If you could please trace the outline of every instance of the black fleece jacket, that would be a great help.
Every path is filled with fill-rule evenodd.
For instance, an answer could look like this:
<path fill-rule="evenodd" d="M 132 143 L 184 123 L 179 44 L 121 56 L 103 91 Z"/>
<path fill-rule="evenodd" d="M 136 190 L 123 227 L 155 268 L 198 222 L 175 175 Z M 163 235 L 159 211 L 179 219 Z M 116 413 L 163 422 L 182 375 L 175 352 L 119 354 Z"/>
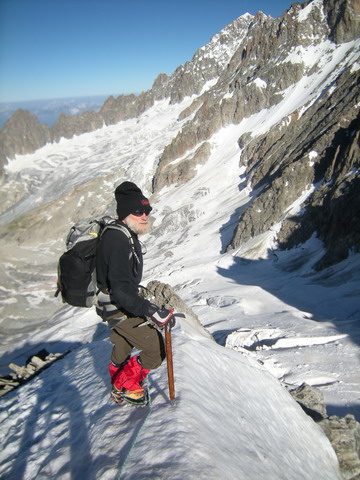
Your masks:
<path fill-rule="evenodd" d="M 119 230 L 111 229 L 106 230 L 102 236 L 97 250 L 96 271 L 98 288 L 105 293 L 110 293 L 111 302 L 116 306 L 119 311 L 131 316 L 150 316 L 157 310 L 156 306 L 152 304 L 141 296 L 138 291 L 142 277 L 143 269 L 143 260 L 140 242 L 137 235 L 130 230 L 124 223 L 117 221 L 116 223 L 123 226 L 129 230 L 133 238 L 136 255 L 133 254 L 130 242 L 125 233 Z"/>

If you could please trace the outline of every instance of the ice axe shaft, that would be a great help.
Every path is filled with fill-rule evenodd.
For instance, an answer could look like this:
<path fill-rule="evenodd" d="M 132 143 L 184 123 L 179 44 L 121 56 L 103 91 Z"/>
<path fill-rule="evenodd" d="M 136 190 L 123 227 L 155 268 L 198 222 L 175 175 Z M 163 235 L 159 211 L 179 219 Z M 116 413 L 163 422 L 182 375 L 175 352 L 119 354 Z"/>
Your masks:
<path fill-rule="evenodd" d="M 168 377 L 169 389 L 169 394 L 170 400 L 172 405 L 175 405 L 175 391 L 174 372 L 172 352 L 171 337 L 171 326 L 169 322 L 165 327 L 165 341 L 166 357 Z M 185 315 L 182 313 L 175 313 L 173 317 L 180 317 L 185 318 Z"/>
<path fill-rule="evenodd" d="M 175 405 L 175 387 L 174 383 L 173 362 L 172 350 L 171 333 L 171 326 L 169 322 L 165 327 L 165 344 L 167 363 L 168 380 L 169 390 L 169 394 L 170 400 L 172 405 Z M 178 317 L 185 318 L 185 315 L 182 313 L 175 313 L 173 317 Z"/>
<path fill-rule="evenodd" d="M 165 328 L 165 345 L 166 349 L 167 367 L 168 376 L 169 394 L 170 400 L 173 405 L 175 404 L 175 389 L 174 382 L 173 363 L 172 352 L 171 331 L 171 327 L 168 323 Z"/>

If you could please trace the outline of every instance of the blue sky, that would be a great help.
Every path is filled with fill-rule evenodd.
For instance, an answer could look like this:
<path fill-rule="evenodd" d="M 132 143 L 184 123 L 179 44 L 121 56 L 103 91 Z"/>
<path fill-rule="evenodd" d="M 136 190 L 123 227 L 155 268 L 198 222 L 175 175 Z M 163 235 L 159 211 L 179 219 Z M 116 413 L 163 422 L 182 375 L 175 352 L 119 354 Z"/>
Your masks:
<path fill-rule="evenodd" d="M 150 88 L 159 73 L 171 74 L 178 66 L 190 60 L 197 49 L 204 45 L 227 24 L 246 12 L 253 14 L 260 10 L 274 17 L 281 15 L 292 4 L 290 0 L 86 0 L 0 0 L 0 102 L 6 102 L 97 95 L 118 95 L 124 93 L 139 93 Z"/>

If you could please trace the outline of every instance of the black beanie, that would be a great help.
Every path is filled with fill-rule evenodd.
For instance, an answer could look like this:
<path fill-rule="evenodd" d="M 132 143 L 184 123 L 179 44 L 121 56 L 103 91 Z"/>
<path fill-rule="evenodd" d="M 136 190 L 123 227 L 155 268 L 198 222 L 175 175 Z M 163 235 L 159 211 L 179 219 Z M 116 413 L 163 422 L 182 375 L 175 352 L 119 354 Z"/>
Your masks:
<path fill-rule="evenodd" d="M 140 211 L 148 213 L 152 210 L 149 200 L 143 195 L 141 191 L 134 183 L 126 181 L 121 184 L 116 188 L 115 192 L 115 196 L 117 204 L 117 214 L 120 220 L 124 219 L 130 214 L 136 211 Z"/>

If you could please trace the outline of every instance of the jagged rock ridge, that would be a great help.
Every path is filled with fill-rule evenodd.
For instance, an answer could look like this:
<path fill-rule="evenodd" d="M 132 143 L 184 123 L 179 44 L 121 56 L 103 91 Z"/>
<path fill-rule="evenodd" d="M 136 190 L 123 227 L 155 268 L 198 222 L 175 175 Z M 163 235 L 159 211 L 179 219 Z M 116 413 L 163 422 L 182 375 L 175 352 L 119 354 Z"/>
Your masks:
<path fill-rule="evenodd" d="M 164 149 L 154 181 L 154 191 L 174 181 L 174 159 L 183 158 L 183 162 L 176 161 L 177 183 L 182 181 L 181 174 L 188 179 L 181 166 L 188 161 L 187 152 L 205 144 L 220 128 L 230 124 L 240 124 L 242 120 L 265 110 L 271 115 L 271 108 L 283 101 L 294 101 L 294 109 L 289 118 L 283 118 L 259 137 L 252 138 L 250 131 L 239 139 L 239 145 L 242 150 L 240 162 L 246 168 L 243 185 L 253 189 L 253 200 L 242 213 L 228 249 L 236 249 L 252 238 L 272 229 L 278 230 L 278 244 L 283 248 L 290 248 L 307 240 L 316 232 L 327 248 L 327 253 L 314 267 L 320 269 L 344 259 L 352 248 L 357 253 L 360 248 L 359 214 L 356 206 L 359 201 L 359 95 L 358 42 L 360 2 L 339 2 L 314 0 L 307 5 L 294 4 L 280 19 L 272 19 L 260 13 L 255 16 L 243 40 L 215 86 L 203 95 L 201 106 L 196 98 L 196 113 L 170 145 Z M 308 104 L 301 103 L 301 84 L 313 82 L 314 97 Z M 292 206 L 308 190 L 308 198 L 301 213 L 294 216 Z M 342 48 L 342 58 L 336 55 Z M 198 161 L 193 154 L 193 163 Z"/>

